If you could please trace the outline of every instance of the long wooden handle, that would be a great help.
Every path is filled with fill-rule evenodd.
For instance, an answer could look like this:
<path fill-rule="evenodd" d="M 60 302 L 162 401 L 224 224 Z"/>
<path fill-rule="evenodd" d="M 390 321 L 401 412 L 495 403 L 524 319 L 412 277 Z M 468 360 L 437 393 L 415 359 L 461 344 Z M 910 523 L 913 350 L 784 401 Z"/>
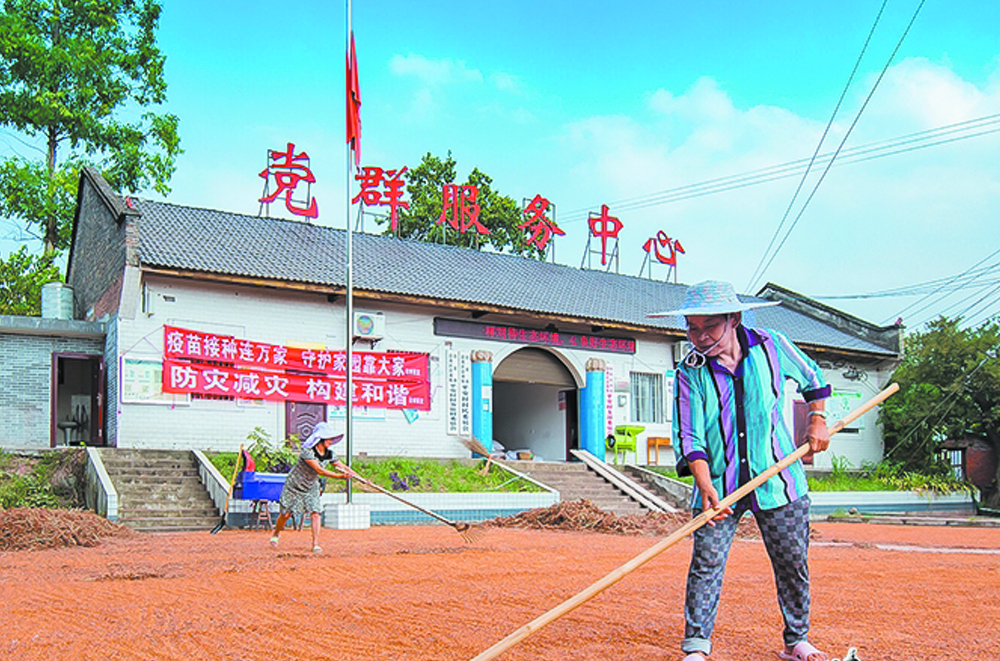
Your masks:
<path fill-rule="evenodd" d="M 441 515 L 408 501 L 375 483 L 365 478 L 349 468 L 346 471 L 349 476 L 386 495 L 408 506 L 418 510 L 446 524 L 457 528 L 458 524 L 446 518 Z"/>
<path fill-rule="evenodd" d="M 472 661 L 485 661 L 495 658 L 508 649 L 555 620 L 570 612 L 603 591 L 701 527 L 727 507 L 732 505 L 756 488 L 809 452 L 810 446 L 805 443 L 792 453 L 757 476 L 720 501 L 717 507 L 703 512 L 662 540 L 623 565 L 614 570 L 579 593 L 523 626 L 472 659 Z M 850 413 L 830 429 L 830 435 L 835 434 L 859 417 L 879 404 L 897 391 L 900 387 L 894 383 Z"/>
<path fill-rule="evenodd" d="M 225 518 L 228 513 L 229 502 L 233 493 L 236 477 L 239 471 L 238 470 L 243 457 L 244 446 L 241 444 L 239 453 L 233 468 L 233 472 L 228 490 L 224 508 L 223 517 Z"/>

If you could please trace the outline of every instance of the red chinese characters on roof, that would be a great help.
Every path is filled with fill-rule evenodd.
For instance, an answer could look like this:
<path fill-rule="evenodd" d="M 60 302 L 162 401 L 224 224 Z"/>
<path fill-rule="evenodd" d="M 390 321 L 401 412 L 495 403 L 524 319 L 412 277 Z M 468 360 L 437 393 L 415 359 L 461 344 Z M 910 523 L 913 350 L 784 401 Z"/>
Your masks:
<path fill-rule="evenodd" d="M 405 182 L 401 176 L 409 169 L 405 166 L 397 170 L 384 170 L 380 167 L 372 166 L 365 166 L 360 174 L 355 175 L 354 179 L 360 182 L 361 190 L 352 200 L 352 204 L 359 201 L 368 206 L 388 205 L 390 209 L 391 228 L 394 232 L 397 228 L 399 208 L 409 209 L 409 203 L 401 199 Z M 384 190 L 378 189 L 384 185 Z"/>
<path fill-rule="evenodd" d="M 656 237 L 648 239 L 643 246 L 643 250 L 656 258 L 659 263 L 671 266 L 676 266 L 676 255 L 679 253 L 684 254 L 685 250 L 678 240 L 672 239 L 662 230 L 658 232 Z M 660 247 L 667 249 L 661 253 Z"/>
<path fill-rule="evenodd" d="M 480 234 L 490 234 L 489 230 L 479 222 L 480 205 L 476 202 L 479 190 L 477 186 L 470 185 L 444 184 L 442 194 L 442 211 L 437 223 L 442 224 L 446 223 L 459 232 L 463 234 L 472 227 Z"/>
<path fill-rule="evenodd" d="M 592 237 L 601 238 L 602 244 L 602 265 L 607 264 L 607 238 L 617 239 L 619 231 L 623 228 L 623 223 L 616 217 L 609 216 L 609 207 L 606 205 L 602 205 L 600 216 L 593 216 L 589 218 L 589 224 Z"/>
<path fill-rule="evenodd" d="M 309 166 L 309 156 L 305 151 L 295 154 L 294 143 L 288 142 L 286 151 L 268 150 L 268 167 L 258 175 L 266 180 L 273 175 L 276 186 L 275 191 L 260 198 L 259 203 L 270 204 L 283 194 L 286 208 L 293 214 L 310 218 L 318 218 L 317 202 L 307 193 L 307 206 L 303 207 L 297 206 L 292 197 L 299 183 L 305 182 L 309 185 L 316 182 Z"/>
<path fill-rule="evenodd" d="M 546 214 L 550 207 L 550 201 L 539 194 L 536 195 L 523 211 L 526 221 L 517 227 L 533 234 L 527 240 L 528 245 L 533 245 L 541 251 L 544 251 L 553 234 L 558 235 L 565 235 L 564 231 L 557 226 L 554 220 L 549 219 Z"/>

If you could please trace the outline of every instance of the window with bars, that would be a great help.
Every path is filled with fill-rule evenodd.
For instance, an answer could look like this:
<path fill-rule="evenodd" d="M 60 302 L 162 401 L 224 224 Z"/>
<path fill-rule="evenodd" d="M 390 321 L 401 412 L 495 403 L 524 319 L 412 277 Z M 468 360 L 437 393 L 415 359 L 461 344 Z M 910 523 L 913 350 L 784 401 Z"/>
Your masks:
<path fill-rule="evenodd" d="M 655 373 L 649 373 L 631 372 L 630 377 L 631 421 L 658 424 L 664 422 L 664 382 L 663 375 Z"/>

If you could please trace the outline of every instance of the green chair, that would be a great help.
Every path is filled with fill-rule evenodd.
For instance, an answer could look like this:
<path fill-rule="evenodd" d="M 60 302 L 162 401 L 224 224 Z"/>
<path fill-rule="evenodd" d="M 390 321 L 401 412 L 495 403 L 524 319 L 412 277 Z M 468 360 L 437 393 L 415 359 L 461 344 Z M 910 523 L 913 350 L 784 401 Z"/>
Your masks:
<path fill-rule="evenodd" d="M 625 425 L 621 426 L 615 426 L 613 434 L 609 434 L 606 439 L 606 450 L 614 452 L 614 463 L 618 464 L 618 455 L 621 454 L 623 464 L 627 456 L 627 452 L 631 452 L 635 455 L 637 460 L 637 436 L 645 430 L 644 426 L 634 426 Z"/>

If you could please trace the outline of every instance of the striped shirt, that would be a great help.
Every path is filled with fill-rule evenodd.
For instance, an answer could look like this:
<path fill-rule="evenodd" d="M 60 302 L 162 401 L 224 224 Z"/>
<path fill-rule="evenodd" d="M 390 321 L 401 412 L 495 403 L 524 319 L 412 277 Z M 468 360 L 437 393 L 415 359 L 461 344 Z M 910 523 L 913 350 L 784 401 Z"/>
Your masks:
<path fill-rule="evenodd" d="M 685 473 L 686 463 L 700 459 L 708 463 L 716 492 L 723 498 L 795 450 L 795 443 L 784 420 L 783 409 L 784 383 L 789 379 L 795 381 L 802 396 L 808 402 L 829 397 L 831 391 L 817 365 L 781 334 L 769 329 L 748 329 L 741 325 L 736 330 L 742 356 L 734 374 L 711 357 L 703 366 L 694 369 L 684 364 L 678 369 L 675 384 L 675 410 L 673 428 L 681 459 L 678 466 L 678 473 Z M 751 492 L 749 506 L 755 510 L 776 508 L 797 500 L 808 492 L 804 469 L 799 460 Z M 693 507 L 701 508 L 701 496 L 696 486 L 693 501 Z"/>

